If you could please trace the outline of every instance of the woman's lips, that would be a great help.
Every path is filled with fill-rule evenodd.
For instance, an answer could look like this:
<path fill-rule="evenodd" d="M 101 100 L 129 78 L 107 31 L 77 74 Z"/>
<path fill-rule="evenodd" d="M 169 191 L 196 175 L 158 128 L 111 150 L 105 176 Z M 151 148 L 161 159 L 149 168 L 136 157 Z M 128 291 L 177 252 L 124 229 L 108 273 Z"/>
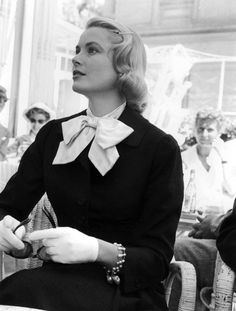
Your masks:
<path fill-rule="evenodd" d="M 84 76 L 86 75 L 82 72 L 78 70 L 74 70 L 73 73 L 73 78 L 82 77 L 80 76 Z"/>

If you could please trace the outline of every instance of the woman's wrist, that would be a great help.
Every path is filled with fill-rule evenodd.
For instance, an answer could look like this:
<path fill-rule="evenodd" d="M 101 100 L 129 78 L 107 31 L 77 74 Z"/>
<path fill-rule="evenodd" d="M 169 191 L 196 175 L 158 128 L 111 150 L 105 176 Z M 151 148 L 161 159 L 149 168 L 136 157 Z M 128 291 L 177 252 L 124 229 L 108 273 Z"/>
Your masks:
<path fill-rule="evenodd" d="M 125 262 L 126 253 L 126 249 L 122 244 L 114 243 L 114 244 L 106 242 L 102 240 L 98 240 L 99 249 L 98 253 L 97 262 L 99 262 L 103 265 L 106 272 L 106 278 L 108 283 L 110 284 L 114 284 L 119 285 L 120 283 L 120 278 L 119 274 Z"/>
<path fill-rule="evenodd" d="M 109 268 L 114 267 L 112 266 L 116 265 L 118 253 L 117 247 L 114 244 L 98 239 L 98 254 L 97 259 L 96 261 Z"/>

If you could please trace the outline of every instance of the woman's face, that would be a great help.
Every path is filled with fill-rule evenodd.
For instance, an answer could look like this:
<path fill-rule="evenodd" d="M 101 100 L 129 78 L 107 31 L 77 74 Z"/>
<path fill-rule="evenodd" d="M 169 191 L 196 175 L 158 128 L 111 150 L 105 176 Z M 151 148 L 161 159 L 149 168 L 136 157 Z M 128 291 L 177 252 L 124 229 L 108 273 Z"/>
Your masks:
<path fill-rule="evenodd" d="M 88 29 L 81 35 L 80 40 L 76 48 L 76 54 L 73 59 L 73 90 L 88 97 L 93 94 L 97 94 L 101 92 L 108 92 L 116 88 L 116 82 L 118 76 L 113 67 L 112 59 L 113 53 L 111 50 L 112 45 L 111 40 L 111 33 L 105 29 L 97 27 L 93 27 Z"/>
<path fill-rule="evenodd" d="M 30 118 L 29 119 L 31 126 L 31 131 L 36 135 L 41 128 L 47 121 L 46 117 L 45 115 L 41 113 L 33 112 Z"/>

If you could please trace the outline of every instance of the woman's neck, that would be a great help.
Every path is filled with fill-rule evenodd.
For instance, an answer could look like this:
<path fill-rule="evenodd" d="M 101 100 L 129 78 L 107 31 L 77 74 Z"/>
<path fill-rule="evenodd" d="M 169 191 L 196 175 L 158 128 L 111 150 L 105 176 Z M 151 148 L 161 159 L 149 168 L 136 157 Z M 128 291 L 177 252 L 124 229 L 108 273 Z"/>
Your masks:
<path fill-rule="evenodd" d="M 106 96 L 102 95 L 101 96 L 97 95 L 89 98 L 89 107 L 94 116 L 100 117 L 105 115 L 111 112 L 121 105 L 125 102 L 125 99 L 121 96 L 118 94 L 113 94 L 115 93 L 109 94 L 106 93 Z"/>

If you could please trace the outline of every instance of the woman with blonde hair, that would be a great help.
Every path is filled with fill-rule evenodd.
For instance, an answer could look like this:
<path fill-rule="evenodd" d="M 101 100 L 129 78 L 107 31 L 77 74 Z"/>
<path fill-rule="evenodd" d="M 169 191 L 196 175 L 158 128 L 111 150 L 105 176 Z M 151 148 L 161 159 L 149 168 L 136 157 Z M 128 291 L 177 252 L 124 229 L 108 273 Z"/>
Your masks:
<path fill-rule="evenodd" d="M 58 218 L 58 227 L 50 229 L 32 232 L 29 236 L 30 241 L 43 240 L 45 258 L 39 251 L 38 257 L 44 260 L 43 267 L 17 272 L 0 283 L 0 304 L 11 304 L 51 310 L 83 310 L 87 311 L 98 310 L 130 310 L 167 310 L 162 282 L 168 274 L 169 263 L 173 255 L 173 246 L 182 203 L 183 187 L 181 159 L 179 147 L 174 139 L 151 124 L 140 115 L 146 104 L 146 85 L 144 79 L 146 64 L 145 49 L 139 36 L 132 30 L 112 20 L 105 18 L 95 18 L 88 21 L 87 27 L 80 38 L 73 61 L 73 90 L 86 96 L 89 101 L 88 109 L 70 117 L 51 121 L 40 130 L 35 141 L 23 155 L 18 172 L 10 181 L 0 196 L 0 205 L 2 217 L 0 224 L 0 249 L 19 257 L 23 247 L 24 226 L 14 231 L 20 220 L 25 218 L 45 191 Z"/>

